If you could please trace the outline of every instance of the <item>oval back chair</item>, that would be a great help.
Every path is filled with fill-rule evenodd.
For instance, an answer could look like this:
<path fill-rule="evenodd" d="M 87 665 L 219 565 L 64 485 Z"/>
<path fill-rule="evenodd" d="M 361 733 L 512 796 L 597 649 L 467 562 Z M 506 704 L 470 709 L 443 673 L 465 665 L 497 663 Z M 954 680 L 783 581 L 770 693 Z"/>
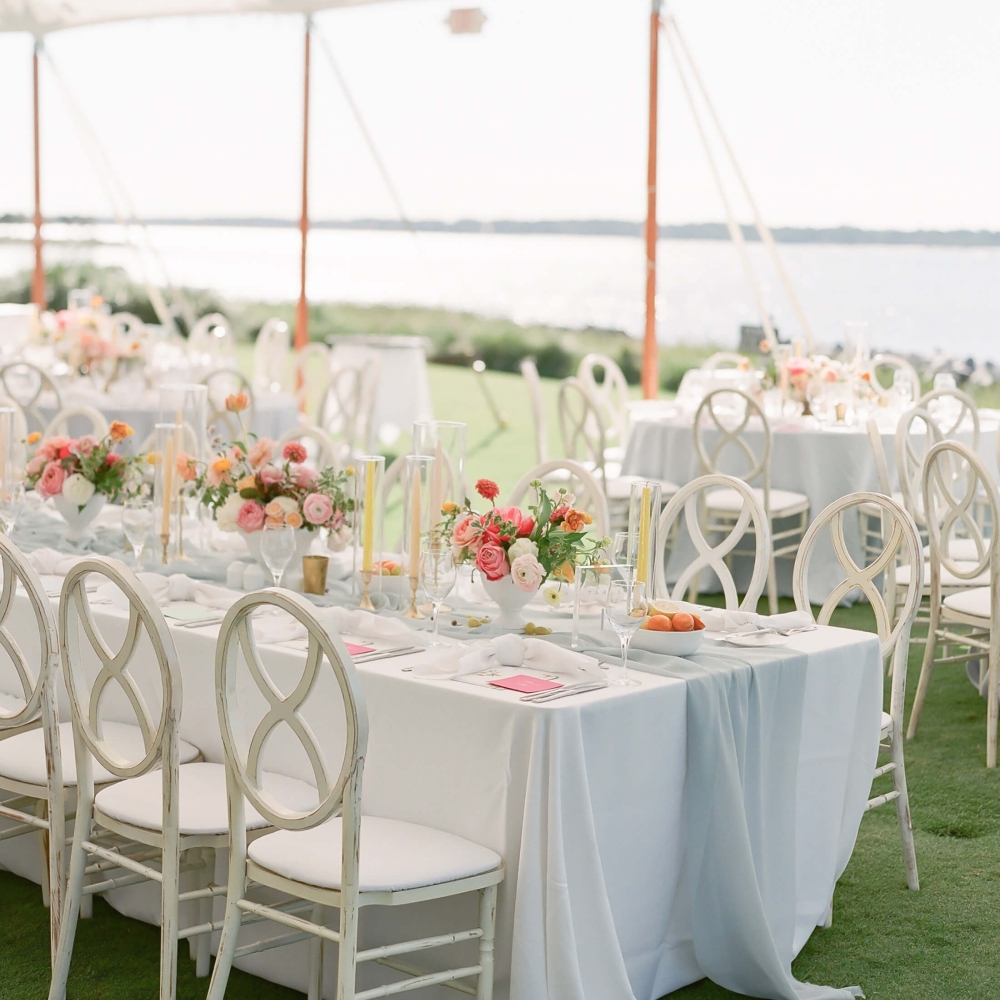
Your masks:
<path fill-rule="evenodd" d="M 877 395 L 881 397 L 892 397 L 896 394 L 894 390 L 894 379 L 897 372 L 903 372 L 910 386 L 910 404 L 915 403 L 921 397 L 921 385 L 919 376 L 916 370 L 910 362 L 901 356 L 887 353 L 878 353 L 871 358 L 868 365 L 868 370 L 872 376 L 870 384 Z M 887 369 L 891 372 L 893 377 L 888 386 L 883 385 L 878 376 L 879 369 Z"/>
<path fill-rule="evenodd" d="M 942 439 L 955 438 L 961 431 L 967 420 L 971 430 L 971 445 L 974 451 L 978 447 L 980 432 L 980 422 L 977 404 L 969 395 L 958 389 L 943 388 L 926 393 L 919 399 L 917 405 L 929 413 L 936 425 Z"/>
<path fill-rule="evenodd" d="M 535 360 L 529 357 L 521 360 L 519 365 L 520 371 L 524 379 L 527 390 L 534 427 L 534 434 L 537 462 L 542 464 L 548 461 L 548 445 L 547 422 L 545 411 L 545 403 L 541 388 L 541 383 Z"/>
<path fill-rule="evenodd" d="M 78 437 L 88 434 L 100 440 L 107 436 L 109 429 L 109 424 L 104 415 L 93 407 L 85 406 L 73 406 L 60 411 L 45 428 L 42 435 L 43 439 L 55 435 Z M 70 428 L 71 422 L 78 425 L 82 423 L 87 424 L 86 429 L 79 433 L 71 433 Z"/>
<path fill-rule="evenodd" d="M 270 318 L 263 324 L 254 343 L 253 356 L 253 383 L 255 390 L 263 392 L 281 392 L 285 379 L 285 374 L 291 351 L 291 332 L 287 323 L 277 318 Z"/>
<path fill-rule="evenodd" d="M 606 434 L 604 420 L 590 390 L 583 381 L 574 376 L 561 380 L 558 397 L 558 409 L 560 432 L 566 457 L 594 470 L 606 489 L 605 460 Z"/>
<path fill-rule="evenodd" d="M 580 464 L 571 460 L 558 459 L 539 464 L 523 476 L 508 494 L 507 505 L 519 506 L 530 488 L 533 481 L 538 480 L 550 491 L 562 488 L 574 496 L 574 507 L 592 515 L 594 519 L 592 529 L 598 536 L 603 537 L 609 533 L 609 518 L 607 501 L 602 486 L 590 471 Z"/>
<path fill-rule="evenodd" d="M 329 435 L 319 427 L 303 424 L 289 431 L 280 438 L 277 443 L 279 449 L 289 442 L 296 441 L 303 443 L 307 451 L 307 461 L 318 471 L 331 467 L 340 470 L 337 445 Z"/>
<path fill-rule="evenodd" d="M 923 406 L 917 405 L 902 414 L 897 425 L 895 440 L 896 466 L 900 489 L 904 505 L 921 529 L 925 523 L 922 494 L 922 473 L 925 456 L 943 437 L 937 423 Z"/>
<path fill-rule="evenodd" d="M 293 369 L 300 412 L 307 415 L 318 423 L 319 415 L 318 410 L 330 381 L 330 352 L 326 345 L 316 342 L 311 342 L 295 353 Z"/>
<path fill-rule="evenodd" d="M 581 361 L 577 371 L 577 377 L 590 389 L 594 399 L 603 404 L 606 416 L 606 427 L 612 430 L 620 446 L 624 447 L 628 434 L 628 411 L 629 389 L 627 380 L 619 365 L 609 356 L 598 353 L 588 353 Z M 601 369 L 603 373 L 602 382 L 597 382 L 596 369 Z"/>
<path fill-rule="evenodd" d="M 209 357 L 215 360 L 234 353 L 234 341 L 232 328 L 228 319 L 220 313 L 213 313 L 201 317 L 191 329 L 188 339 L 188 349 L 190 353 Z"/>
<path fill-rule="evenodd" d="M 48 422 L 42 411 L 43 395 L 50 394 L 54 399 L 55 409 L 58 413 L 63 407 L 61 394 L 55 383 L 47 373 L 37 366 L 27 362 L 15 362 L 0 367 L 0 393 L 18 404 L 25 416 L 29 432 L 43 431 Z"/>

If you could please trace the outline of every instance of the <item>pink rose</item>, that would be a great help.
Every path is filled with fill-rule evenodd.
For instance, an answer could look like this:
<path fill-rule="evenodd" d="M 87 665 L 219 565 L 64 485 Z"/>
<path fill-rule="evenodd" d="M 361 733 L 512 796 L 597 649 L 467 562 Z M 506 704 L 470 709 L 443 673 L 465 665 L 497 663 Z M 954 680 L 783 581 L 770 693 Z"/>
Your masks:
<path fill-rule="evenodd" d="M 242 505 L 237 513 L 236 522 L 237 526 L 246 532 L 251 533 L 262 529 L 265 518 L 264 506 L 253 500 L 247 500 Z"/>
<path fill-rule="evenodd" d="M 345 523 L 346 519 L 343 511 L 336 509 L 327 525 L 331 530 L 338 531 Z"/>
<path fill-rule="evenodd" d="M 334 511 L 332 501 L 326 495 L 318 493 L 311 493 L 304 500 L 302 506 L 302 514 L 308 522 L 314 525 L 324 524 L 332 518 Z"/>
<path fill-rule="evenodd" d="M 290 468 L 290 474 L 296 486 L 305 489 L 313 489 L 318 481 L 318 473 L 310 467 L 303 465 L 298 465 Z"/>
<path fill-rule="evenodd" d="M 273 442 L 269 439 L 265 438 L 261 438 L 250 448 L 248 459 L 253 468 L 257 468 L 266 463 L 271 461 L 273 454 Z"/>
<path fill-rule="evenodd" d="M 478 546 L 480 539 L 480 533 L 475 529 L 473 516 L 469 515 L 458 521 L 454 526 L 452 538 L 453 545 L 458 548 L 469 548 L 474 551 Z"/>
<path fill-rule="evenodd" d="M 70 447 L 71 453 L 83 457 L 89 457 L 98 445 L 98 441 L 93 435 L 84 435 L 76 441 L 71 443 Z"/>
<path fill-rule="evenodd" d="M 264 485 L 276 485 L 282 483 L 285 478 L 284 472 L 276 466 L 268 464 L 259 469 L 258 474 L 261 481 Z"/>
<path fill-rule="evenodd" d="M 476 565 L 489 581 L 500 580 L 510 572 L 510 565 L 505 552 L 501 546 L 491 541 L 489 541 L 481 545 L 476 556 Z"/>
<path fill-rule="evenodd" d="M 63 449 L 68 447 L 72 440 L 66 436 L 59 435 L 48 438 L 44 444 L 47 445 L 49 450 L 55 455 L 59 453 Z"/>
<path fill-rule="evenodd" d="M 41 495 L 46 498 L 58 496 L 61 492 L 65 476 L 65 472 L 57 462 L 49 462 L 44 468 L 35 489 Z"/>
<path fill-rule="evenodd" d="M 291 462 L 299 463 L 306 462 L 307 454 L 305 447 L 299 442 L 295 441 L 290 441 L 285 444 L 282 454 L 284 459 Z"/>
<path fill-rule="evenodd" d="M 28 463 L 26 467 L 26 474 L 31 477 L 35 477 L 41 473 L 46 463 L 46 459 L 36 454 Z"/>
<path fill-rule="evenodd" d="M 45 463 L 55 460 L 58 454 L 58 450 L 52 447 L 48 441 L 44 441 L 37 449 L 35 453 L 36 457 L 41 459 Z"/>

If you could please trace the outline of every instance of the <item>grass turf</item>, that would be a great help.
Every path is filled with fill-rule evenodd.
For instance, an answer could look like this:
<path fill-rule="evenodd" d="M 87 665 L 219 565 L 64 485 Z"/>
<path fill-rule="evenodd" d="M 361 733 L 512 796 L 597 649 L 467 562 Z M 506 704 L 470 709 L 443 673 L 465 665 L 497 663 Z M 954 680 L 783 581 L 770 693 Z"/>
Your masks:
<path fill-rule="evenodd" d="M 905 748 L 921 890 L 911 893 L 906 887 L 894 809 L 890 804 L 865 816 L 851 861 L 837 888 L 832 929 L 817 929 L 792 968 L 798 979 L 836 985 L 860 984 L 870 1000 L 992 1000 L 1000 994 L 994 971 L 1000 963 L 1000 942 L 993 930 L 1000 905 L 1000 774 L 985 770 L 985 705 L 958 668 L 941 668 L 934 678 L 918 737 Z M 497 480 L 505 494 L 536 458 L 528 397 L 519 376 L 488 372 L 486 377 L 501 410 L 508 415 L 508 428 L 499 430 L 482 398 L 480 385 L 470 370 L 431 366 L 430 377 L 438 418 L 468 421 L 468 482 L 484 476 Z M 98 898 L 93 921 L 81 921 L 71 972 L 69 996 L 75 1000 L 151 1000 L 157 995 L 158 929 L 121 916 Z M 45 996 L 48 982 L 47 913 L 41 906 L 38 886 L 0 871 L 0 1000 L 36 1000 Z M 229 1000 L 282 1000 L 302 995 L 234 970 L 227 993 Z M 178 1000 L 203 999 L 208 981 L 195 979 L 183 946 L 178 979 Z M 671 1000 L 712 1000 L 737 996 L 706 980 L 671 994 Z M 875 624 L 866 605 L 836 611 L 833 624 L 872 630 Z M 550 446 L 557 454 L 556 383 L 543 381 L 549 418 Z M 912 698 L 923 647 L 917 644 L 911 650 L 909 684 Z"/>

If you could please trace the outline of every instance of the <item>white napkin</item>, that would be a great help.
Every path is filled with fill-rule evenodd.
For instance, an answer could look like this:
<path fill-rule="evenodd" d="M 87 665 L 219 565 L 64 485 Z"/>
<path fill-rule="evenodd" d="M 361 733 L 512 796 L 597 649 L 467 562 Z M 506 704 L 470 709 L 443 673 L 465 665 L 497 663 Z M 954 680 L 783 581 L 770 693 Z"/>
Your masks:
<path fill-rule="evenodd" d="M 498 666 L 519 668 L 526 667 L 542 672 L 590 675 L 596 677 L 602 676 L 596 658 L 571 651 L 540 639 L 524 638 L 514 632 L 476 643 L 467 648 L 457 647 L 436 651 L 435 659 L 419 661 L 413 665 L 413 672 L 418 675 L 456 678 Z"/>
<path fill-rule="evenodd" d="M 74 566 L 86 557 L 78 555 L 68 555 L 51 548 L 43 547 L 28 553 L 26 557 L 28 561 L 40 576 L 53 576 L 64 577 L 72 570 Z"/>
<path fill-rule="evenodd" d="M 714 609 L 710 611 L 700 610 L 696 612 L 705 624 L 707 629 L 714 632 L 732 632 L 742 630 L 747 630 L 749 626 L 758 626 L 780 628 L 792 628 L 813 624 L 813 617 L 806 611 L 797 611 L 768 616 L 747 611 Z"/>
<path fill-rule="evenodd" d="M 382 617 L 367 611 L 331 607 L 317 610 L 317 616 L 325 629 L 331 634 L 346 634 L 359 637 L 376 639 L 405 640 L 406 645 L 425 646 L 427 641 L 427 636 L 414 630 L 401 620 L 389 617 Z M 306 636 L 306 629 L 297 621 L 281 611 L 270 613 L 260 610 L 253 618 L 254 636 L 260 643 L 278 644 Z"/>
<path fill-rule="evenodd" d="M 173 574 L 166 576 L 150 573 L 139 573 L 138 578 L 147 588 L 156 603 L 161 605 L 166 603 L 184 601 L 193 602 L 205 607 L 226 611 L 243 595 L 237 591 L 193 579 L 185 574 Z"/>

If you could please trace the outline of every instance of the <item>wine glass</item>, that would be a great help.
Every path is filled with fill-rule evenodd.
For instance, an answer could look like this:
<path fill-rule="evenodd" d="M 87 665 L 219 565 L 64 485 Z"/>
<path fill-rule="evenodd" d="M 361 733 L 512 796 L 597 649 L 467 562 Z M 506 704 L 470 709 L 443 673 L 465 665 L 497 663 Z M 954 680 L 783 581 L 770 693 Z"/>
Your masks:
<path fill-rule="evenodd" d="M 421 554 L 419 567 L 420 583 L 432 605 L 434 626 L 430 646 L 448 645 L 439 640 L 438 626 L 440 609 L 444 600 L 454 587 L 457 579 L 457 568 L 450 547 L 431 547 Z"/>
<path fill-rule="evenodd" d="M 11 537 L 16 523 L 24 507 L 26 500 L 25 488 L 23 482 L 14 482 L 6 489 L 0 491 L 0 521 L 2 521 L 4 530 L 8 537 Z"/>
<path fill-rule="evenodd" d="M 913 402 L 913 385 L 909 373 L 902 369 L 896 369 L 893 373 L 893 391 L 900 407 L 904 409 L 908 408 Z"/>
<path fill-rule="evenodd" d="M 296 540 L 293 527 L 285 524 L 277 525 L 264 524 L 260 547 L 261 557 L 272 575 L 275 587 L 280 587 L 282 577 L 296 551 Z"/>
<path fill-rule="evenodd" d="M 628 564 L 629 548 L 629 534 L 626 530 L 625 532 L 616 532 L 613 537 L 613 541 L 612 550 L 610 554 L 612 563 L 624 566 Z"/>
<path fill-rule="evenodd" d="M 609 684 L 615 686 L 634 686 L 640 682 L 627 676 L 628 649 L 632 637 L 641 625 L 646 616 L 648 608 L 645 584 L 636 580 L 636 572 L 634 566 L 615 566 L 607 593 L 607 616 L 620 641 L 622 654 L 621 666 L 610 668 Z"/>
<path fill-rule="evenodd" d="M 133 551 L 136 567 L 140 565 L 141 559 L 153 522 L 153 513 L 152 504 L 149 499 L 141 497 L 125 499 L 121 519 L 123 532 Z"/>

